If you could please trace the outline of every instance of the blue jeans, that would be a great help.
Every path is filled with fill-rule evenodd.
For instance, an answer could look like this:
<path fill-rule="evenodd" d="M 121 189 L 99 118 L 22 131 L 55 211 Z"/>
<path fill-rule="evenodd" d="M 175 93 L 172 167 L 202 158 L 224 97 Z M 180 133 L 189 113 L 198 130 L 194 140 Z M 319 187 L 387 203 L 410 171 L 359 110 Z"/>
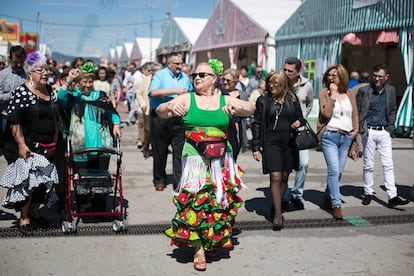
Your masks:
<path fill-rule="evenodd" d="M 330 197 L 333 207 L 341 207 L 340 193 L 339 184 L 340 179 L 346 163 L 349 148 L 351 144 L 352 140 L 352 135 L 345 135 L 329 131 L 325 131 L 323 135 L 321 140 L 322 144 L 322 151 L 326 160 L 328 173 L 327 178 L 327 189 L 326 187 L 325 195 Z"/>
<path fill-rule="evenodd" d="M 132 91 L 128 91 L 126 94 L 126 98 L 130 107 L 130 110 L 127 118 L 127 122 L 129 123 L 135 118 L 133 117 L 137 118 L 136 114 L 137 112 L 135 105 L 135 93 Z"/>
<path fill-rule="evenodd" d="M 309 160 L 309 150 L 300 150 L 299 153 L 299 166 L 297 171 L 296 172 L 294 185 L 292 189 L 287 188 L 283 196 L 283 201 L 289 201 L 290 199 L 303 198 L 304 184 L 307 173 Z"/>
<path fill-rule="evenodd" d="M 292 198 L 301 198 L 303 197 L 303 193 L 305 180 L 307 174 L 309 159 L 309 150 L 300 150 L 299 153 L 299 167 L 297 171 L 296 170 L 294 186 L 291 192 Z"/>

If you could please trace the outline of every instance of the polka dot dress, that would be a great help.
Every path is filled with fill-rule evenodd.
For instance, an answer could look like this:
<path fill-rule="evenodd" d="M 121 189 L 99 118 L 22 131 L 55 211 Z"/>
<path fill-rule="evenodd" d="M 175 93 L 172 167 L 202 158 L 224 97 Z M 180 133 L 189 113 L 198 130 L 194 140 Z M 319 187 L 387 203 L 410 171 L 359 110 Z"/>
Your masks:
<path fill-rule="evenodd" d="M 31 105 L 32 105 L 36 104 L 38 97 L 24 86 L 23 85 L 16 88 L 16 89 L 12 95 L 7 111 L 9 114 L 14 112 L 17 109 L 22 109 L 27 108 Z M 51 97 L 51 102 L 56 102 L 57 100 L 56 94 L 52 92 Z"/>
<path fill-rule="evenodd" d="M 45 185 L 48 201 L 48 205 L 50 205 L 57 200 L 55 193 L 53 191 L 54 184 L 58 184 L 58 177 L 56 167 L 51 163 L 42 155 L 34 153 L 33 156 L 29 157 L 26 162 L 23 158 L 18 158 L 15 162 L 10 164 L 6 169 L 0 181 L 0 186 L 2 187 L 9 188 L 3 200 L 2 205 L 8 208 L 12 208 L 19 203 L 25 201 L 28 196 L 32 193 L 34 189 Z"/>

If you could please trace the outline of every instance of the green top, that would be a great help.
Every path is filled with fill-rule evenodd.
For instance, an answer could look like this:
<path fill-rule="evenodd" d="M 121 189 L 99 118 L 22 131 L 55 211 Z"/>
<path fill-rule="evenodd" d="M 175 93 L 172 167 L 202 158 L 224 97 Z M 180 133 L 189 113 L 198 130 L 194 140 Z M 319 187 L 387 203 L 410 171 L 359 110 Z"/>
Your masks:
<path fill-rule="evenodd" d="M 220 98 L 220 107 L 215 110 L 205 110 L 199 109 L 196 103 L 195 97 L 195 93 L 190 93 L 190 106 L 187 112 L 183 117 L 183 121 L 186 128 L 186 130 L 191 130 L 196 127 L 214 127 L 218 128 L 223 131 L 227 132 L 228 124 L 229 126 L 230 115 L 222 112 L 222 108 L 226 105 L 225 96 L 221 95 Z"/>
<path fill-rule="evenodd" d="M 207 136 L 224 136 L 227 131 L 230 119 L 230 115 L 223 112 L 222 109 L 226 104 L 225 99 L 223 95 L 220 96 L 220 107 L 216 110 L 203 110 L 199 109 L 196 103 L 195 98 L 195 93 L 190 93 L 190 106 L 187 112 L 183 117 L 183 121 L 187 131 L 190 131 L 190 133 L 199 132 L 203 133 Z M 199 155 L 196 149 L 192 145 L 187 142 L 186 141 L 183 148 L 182 157 L 193 156 L 197 156 Z M 231 147 L 228 142 L 226 151 L 231 151 Z"/>

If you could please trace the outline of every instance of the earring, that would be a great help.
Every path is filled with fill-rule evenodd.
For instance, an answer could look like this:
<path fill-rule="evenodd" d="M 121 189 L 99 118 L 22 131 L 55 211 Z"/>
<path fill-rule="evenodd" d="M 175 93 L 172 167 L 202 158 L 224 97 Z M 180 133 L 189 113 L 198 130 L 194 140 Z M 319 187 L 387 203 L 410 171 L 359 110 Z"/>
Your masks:
<path fill-rule="evenodd" d="M 30 80 L 29 84 L 32 88 L 34 84 L 33 85 L 33 81 L 31 77 Z"/>

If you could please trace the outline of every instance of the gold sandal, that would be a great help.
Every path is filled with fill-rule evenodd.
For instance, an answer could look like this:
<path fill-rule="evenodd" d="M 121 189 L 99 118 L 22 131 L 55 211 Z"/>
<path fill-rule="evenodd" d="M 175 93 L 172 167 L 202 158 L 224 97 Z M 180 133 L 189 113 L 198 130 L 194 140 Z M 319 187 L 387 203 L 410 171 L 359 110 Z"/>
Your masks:
<path fill-rule="evenodd" d="M 194 269 L 198 271 L 205 271 L 206 269 L 206 261 L 204 252 L 202 253 L 199 252 L 200 248 L 199 251 L 198 249 L 194 255 L 194 262 L 193 260 Z"/>

